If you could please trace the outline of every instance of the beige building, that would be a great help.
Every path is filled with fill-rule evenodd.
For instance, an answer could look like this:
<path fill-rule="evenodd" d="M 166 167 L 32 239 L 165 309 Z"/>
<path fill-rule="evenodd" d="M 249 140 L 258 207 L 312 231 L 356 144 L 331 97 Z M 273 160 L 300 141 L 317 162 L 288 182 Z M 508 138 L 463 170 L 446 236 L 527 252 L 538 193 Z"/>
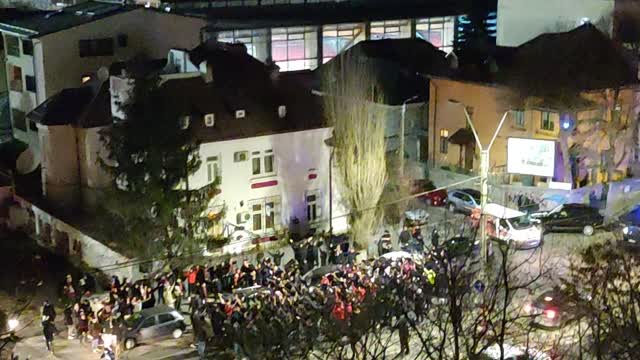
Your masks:
<path fill-rule="evenodd" d="M 200 31 L 205 25 L 205 20 L 162 12 L 155 10 L 125 6 L 111 2 L 89 1 L 54 12 L 10 20 L 0 24 L 6 56 L 5 62 L 10 101 L 12 124 L 15 137 L 29 144 L 37 155 L 39 151 L 37 127 L 24 116 L 47 99 L 64 89 L 78 87 L 100 68 L 118 61 L 124 61 L 139 55 L 151 58 L 163 58 L 171 48 L 191 48 L 200 43 Z"/>
<path fill-rule="evenodd" d="M 561 149 L 565 144 L 569 147 L 580 141 L 601 141 L 589 137 L 590 132 L 596 134 L 597 130 L 589 120 L 598 119 L 611 120 L 612 96 L 615 90 L 619 90 L 619 97 L 614 107 L 621 117 L 622 129 L 619 136 L 632 136 L 635 142 L 633 149 L 619 146 L 608 140 L 594 146 L 603 149 L 616 146 L 616 159 L 622 164 L 616 169 L 623 177 L 637 155 L 637 131 L 631 125 L 637 115 L 638 80 L 632 68 L 601 33 L 594 26 L 586 25 L 570 32 L 544 35 L 517 48 L 501 49 L 504 58 L 499 58 L 491 70 L 471 72 L 468 68 L 457 69 L 448 76 L 431 76 L 429 107 L 429 165 L 465 171 L 479 170 L 479 150 L 472 132 L 468 126 L 464 110 L 466 106 L 483 147 L 487 147 L 505 112 L 509 111 L 490 152 L 490 172 L 505 173 L 507 162 L 507 139 L 511 137 L 534 139 L 558 140 L 556 168 L 566 165 L 564 156 L 570 152 Z M 585 52 L 609 51 L 604 55 L 594 59 L 574 49 L 565 50 L 576 54 L 573 58 L 561 56 L 555 57 L 545 56 L 545 60 L 538 60 L 534 54 L 546 54 L 563 51 L 568 42 L 583 47 Z M 553 86 L 578 89 L 579 99 L 569 108 L 562 105 L 561 92 L 555 93 Z M 535 93 L 550 87 L 552 95 L 544 100 Z M 602 179 L 604 174 L 586 174 L 590 182 Z M 523 83 L 530 86 L 531 95 L 523 96 Z M 581 162 L 588 167 L 597 166 L 591 158 Z M 533 179 L 534 183 L 552 180 L 538 177 Z"/>

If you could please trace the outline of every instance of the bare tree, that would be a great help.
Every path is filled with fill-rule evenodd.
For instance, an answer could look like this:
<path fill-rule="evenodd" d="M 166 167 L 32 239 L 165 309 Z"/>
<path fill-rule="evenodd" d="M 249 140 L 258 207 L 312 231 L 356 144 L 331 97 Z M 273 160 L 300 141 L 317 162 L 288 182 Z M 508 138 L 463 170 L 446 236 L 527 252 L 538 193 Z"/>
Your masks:
<path fill-rule="evenodd" d="M 387 179 L 386 170 L 386 148 L 384 136 L 384 114 L 371 114 L 371 103 L 381 98 L 379 84 L 368 64 L 348 57 L 339 62 L 324 78 L 325 100 L 325 116 L 330 125 L 334 127 L 334 137 L 336 149 L 335 160 L 340 179 L 339 184 L 340 192 L 352 213 L 350 220 L 351 232 L 354 240 L 360 247 L 367 249 L 370 235 L 378 226 L 380 214 L 375 208 L 378 204 Z"/>

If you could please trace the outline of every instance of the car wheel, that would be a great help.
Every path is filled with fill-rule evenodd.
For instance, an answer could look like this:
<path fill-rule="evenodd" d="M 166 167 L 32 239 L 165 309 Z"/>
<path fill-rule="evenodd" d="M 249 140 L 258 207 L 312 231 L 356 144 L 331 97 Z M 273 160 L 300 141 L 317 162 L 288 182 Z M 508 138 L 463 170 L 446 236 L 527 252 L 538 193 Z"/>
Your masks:
<path fill-rule="evenodd" d="M 432 206 L 432 200 L 428 198 L 425 200 L 425 204 L 428 206 Z"/>
<path fill-rule="evenodd" d="M 450 203 L 448 208 L 450 212 L 455 212 L 456 210 L 456 206 L 452 203 Z"/>
<path fill-rule="evenodd" d="M 585 227 L 584 225 L 583 231 L 582 231 L 585 236 L 589 236 L 593 235 L 594 231 L 594 227 L 590 225 L 586 225 Z"/>
<path fill-rule="evenodd" d="M 183 330 L 178 328 L 178 329 L 173 330 L 172 335 L 173 338 L 176 339 L 180 338 L 182 336 L 183 332 Z"/>
<path fill-rule="evenodd" d="M 127 340 L 126 338 L 124 345 L 126 350 L 130 350 L 133 349 L 136 345 L 136 340 L 132 338 L 128 338 Z"/>

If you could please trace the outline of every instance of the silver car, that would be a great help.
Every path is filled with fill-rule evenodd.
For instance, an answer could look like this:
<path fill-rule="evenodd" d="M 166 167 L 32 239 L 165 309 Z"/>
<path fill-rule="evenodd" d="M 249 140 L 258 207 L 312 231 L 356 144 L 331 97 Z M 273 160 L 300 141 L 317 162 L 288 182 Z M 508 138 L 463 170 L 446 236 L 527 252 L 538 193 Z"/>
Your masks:
<path fill-rule="evenodd" d="M 124 344 L 127 350 L 134 348 L 137 344 L 155 341 L 170 337 L 177 338 L 181 337 L 186 327 L 183 316 L 177 310 L 165 305 L 157 305 L 157 306 L 134 313 L 130 318 L 126 320 L 127 328 Z"/>
<path fill-rule="evenodd" d="M 481 200 L 480 199 L 481 195 L 479 191 L 472 189 L 458 189 L 450 191 L 447 198 L 448 205 L 448 209 L 452 212 L 462 212 L 467 214 L 471 213 L 473 209 L 479 208 Z"/>

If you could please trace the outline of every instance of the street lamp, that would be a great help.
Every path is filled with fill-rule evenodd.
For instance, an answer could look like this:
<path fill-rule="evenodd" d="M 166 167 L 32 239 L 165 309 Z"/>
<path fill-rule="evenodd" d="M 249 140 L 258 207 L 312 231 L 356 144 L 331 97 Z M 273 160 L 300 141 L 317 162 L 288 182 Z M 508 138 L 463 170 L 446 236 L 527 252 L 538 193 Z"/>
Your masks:
<path fill-rule="evenodd" d="M 324 143 L 331 148 L 330 156 L 329 161 L 329 235 L 333 235 L 333 202 L 332 179 L 332 175 L 333 161 L 335 145 L 335 136 L 333 133 L 331 137 L 324 140 Z"/>
<path fill-rule="evenodd" d="M 402 106 L 401 118 L 400 131 L 400 155 L 399 153 L 400 159 L 399 165 L 400 171 L 400 176 L 404 175 L 404 158 L 405 136 L 405 117 L 406 113 L 407 103 L 416 99 L 420 97 L 420 95 L 415 95 L 403 101 Z"/>
<path fill-rule="evenodd" d="M 495 131 L 487 148 L 483 148 L 476 130 L 472 121 L 466 105 L 454 99 L 448 99 L 449 103 L 460 106 L 463 108 L 466 119 L 473 133 L 477 145 L 480 150 L 480 171 L 481 193 L 481 204 L 480 208 L 481 212 L 480 230 L 481 234 L 481 240 L 482 254 L 485 264 L 488 264 L 489 260 L 489 255 L 487 238 L 486 234 L 484 213 L 487 202 L 488 190 L 488 182 L 490 150 L 507 116 L 511 110 L 507 110 L 502 117 Z"/>

